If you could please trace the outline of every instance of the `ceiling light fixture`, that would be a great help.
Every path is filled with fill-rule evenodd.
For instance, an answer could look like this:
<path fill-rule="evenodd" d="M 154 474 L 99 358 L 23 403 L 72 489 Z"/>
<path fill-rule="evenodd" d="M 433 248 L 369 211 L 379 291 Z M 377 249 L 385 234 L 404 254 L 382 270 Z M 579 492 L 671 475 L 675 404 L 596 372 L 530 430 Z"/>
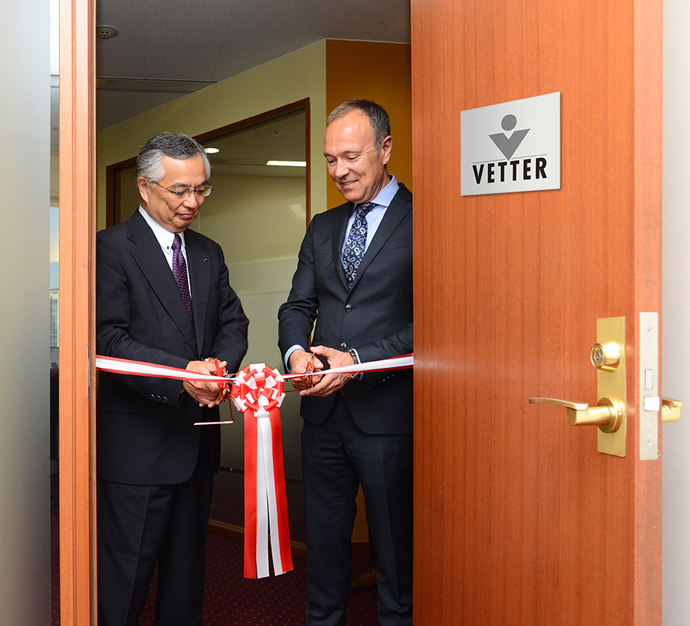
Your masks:
<path fill-rule="evenodd" d="M 119 33 L 118 29 L 114 27 L 105 25 L 96 26 L 96 33 L 99 38 L 104 39 L 110 39 L 116 37 Z"/>
<path fill-rule="evenodd" d="M 204 148 L 204 151 L 208 154 L 215 154 L 219 152 L 220 151 L 218 148 L 212 147 L 208 147 L 210 148 Z"/>
<path fill-rule="evenodd" d="M 272 166 L 295 167 L 306 167 L 307 164 L 306 161 L 289 161 L 273 160 L 269 160 L 265 165 Z"/>

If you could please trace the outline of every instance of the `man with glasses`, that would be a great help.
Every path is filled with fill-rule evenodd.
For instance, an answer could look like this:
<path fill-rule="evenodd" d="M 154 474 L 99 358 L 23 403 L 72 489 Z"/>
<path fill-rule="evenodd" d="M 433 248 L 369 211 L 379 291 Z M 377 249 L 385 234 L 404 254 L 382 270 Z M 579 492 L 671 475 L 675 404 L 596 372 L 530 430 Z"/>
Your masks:
<path fill-rule="evenodd" d="M 156 625 L 201 625 L 207 531 L 214 473 L 219 468 L 220 438 L 219 426 L 194 426 L 195 422 L 217 421 L 223 394 L 218 384 L 100 373 L 97 403 L 98 576 L 99 626 L 138 625 L 156 563 L 158 567 Z M 213 188 L 207 182 L 211 168 L 202 146 L 189 136 L 164 133 L 148 141 L 137 158 L 136 177 L 142 204 L 129 220 L 97 234 L 96 319 L 97 354 L 169 366 L 206 374 L 237 370 L 247 350 L 247 321 L 236 293 L 231 289 L 222 249 L 215 242 L 189 228 Z"/>

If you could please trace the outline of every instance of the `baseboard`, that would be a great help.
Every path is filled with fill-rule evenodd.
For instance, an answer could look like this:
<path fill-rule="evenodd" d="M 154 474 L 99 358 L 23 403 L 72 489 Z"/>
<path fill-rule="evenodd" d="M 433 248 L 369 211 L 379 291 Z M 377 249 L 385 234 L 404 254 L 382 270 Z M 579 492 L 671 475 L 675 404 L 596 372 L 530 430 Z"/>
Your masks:
<path fill-rule="evenodd" d="M 209 529 L 210 531 L 237 539 L 243 540 L 244 536 L 244 529 L 238 526 L 215 520 L 209 520 Z"/>
<path fill-rule="evenodd" d="M 209 520 L 209 530 L 213 532 L 231 537 L 244 541 L 244 531 L 243 527 L 215 520 Z M 291 541 L 290 543 L 292 555 L 306 557 L 306 546 L 303 542 Z"/>
<path fill-rule="evenodd" d="M 244 531 L 243 527 L 215 520 L 209 520 L 209 529 L 210 531 L 244 541 Z M 369 542 L 353 542 L 352 547 L 352 562 L 367 562 L 371 561 L 371 555 L 369 546 Z M 306 543 L 295 541 L 290 541 L 291 551 L 295 556 L 306 556 Z"/>

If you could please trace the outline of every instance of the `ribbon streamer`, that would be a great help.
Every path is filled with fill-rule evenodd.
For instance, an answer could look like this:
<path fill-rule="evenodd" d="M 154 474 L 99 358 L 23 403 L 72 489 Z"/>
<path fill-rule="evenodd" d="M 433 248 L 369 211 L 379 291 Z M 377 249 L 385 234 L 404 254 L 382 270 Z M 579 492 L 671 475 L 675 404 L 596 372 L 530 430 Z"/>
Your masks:
<path fill-rule="evenodd" d="M 269 575 L 268 544 L 270 540 L 274 572 L 278 575 L 293 569 L 290 548 L 280 415 L 279 409 L 285 396 L 282 377 L 277 370 L 268 367 L 264 364 L 250 364 L 239 372 L 231 391 L 231 397 L 238 410 L 244 413 L 245 435 L 245 491 L 244 578 L 262 578 Z"/>

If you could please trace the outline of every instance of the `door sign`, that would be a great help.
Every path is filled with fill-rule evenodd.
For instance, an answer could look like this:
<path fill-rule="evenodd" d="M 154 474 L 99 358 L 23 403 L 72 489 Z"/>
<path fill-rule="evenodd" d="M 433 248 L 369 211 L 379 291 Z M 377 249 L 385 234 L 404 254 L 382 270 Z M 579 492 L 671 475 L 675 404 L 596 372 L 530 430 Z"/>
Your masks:
<path fill-rule="evenodd" d="M 555 189 L 560 189 L 560 142 L 561 134 L 560 111 L 560 92 L 479 108 L 461 112 L 461 196 Z"/>

